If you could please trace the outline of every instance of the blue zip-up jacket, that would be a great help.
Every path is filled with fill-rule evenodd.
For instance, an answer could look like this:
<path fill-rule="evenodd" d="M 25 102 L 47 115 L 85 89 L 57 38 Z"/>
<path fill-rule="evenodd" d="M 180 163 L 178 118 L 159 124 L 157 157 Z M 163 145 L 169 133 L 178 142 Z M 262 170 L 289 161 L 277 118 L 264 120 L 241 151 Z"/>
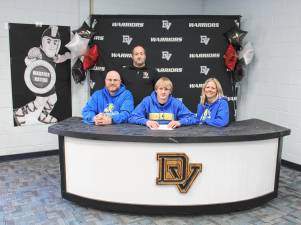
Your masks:
<path fill-rule="evenodd" d="M 114 96 L 111 96 L 107 88 L 104 88 L 95 92 L 90 98 L 85 107 L 83 108 L 82 113 L 83 121 L 88 124 L 94 124 L 94 116 L 101 112 L 111 117 L 113 125 L 114 124 L 126 123 L 130 114 L 134 108 L 133 97 L 130 91 L 126 89 L 122 83 L 120 89 L 116 92 Z"/>
<path fill-rule="evenodd" d="M 229 109 L 228 102 L 227 98 L 223 96 L 218 99 L 214 102 L 212 104 L 206 103 L 204 105 L 200 104 L 198 104 L 197 113 L 197 118 L 199 123 L 202 124 L 206 124 L 212 126 L 218 127 L 222 127 L 226 126 L 229 122 Z"/>
<path fill-rule="evenodd" d="M 151 95 L 144 98 L 142 101 L 135 109 L 132 113 L 128 121 L 129 123 L 141 125 L 146 125 L 148 120 L 152 120 L 156 121 L 160 124 L 168 124 L 171 120 L 179 121 L 182 126 L 197 124 L 197 120 L 194 114 L 180 101 L 174 97 L 170 96 L 166 103 L 163 105 L 160 104 L 157 99 L 157 95 L 154 90 Z"/>

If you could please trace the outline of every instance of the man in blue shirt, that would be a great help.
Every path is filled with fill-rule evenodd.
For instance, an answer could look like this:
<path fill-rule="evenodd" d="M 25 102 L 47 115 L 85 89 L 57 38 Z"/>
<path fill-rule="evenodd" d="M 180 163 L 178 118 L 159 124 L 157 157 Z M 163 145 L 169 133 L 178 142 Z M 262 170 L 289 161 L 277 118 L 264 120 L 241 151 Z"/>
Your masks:
<path fill-rule="evenodd" d="M 84 108 L 83 107 L 82 113 L 83 121 L 88 124 L 102 125 L 115 124 L 126 123 L 130 114 L 134 108 L 134 104 L 133 97 L 130 91 L 121 83 L 121 79 L 120 74 L 116 71 L 112 70 L 107 73 L 105 80 L 105 87 L 102 89 L 97 91 L 92 95 Z"/>
<path fill-rule="evenodd" d="M 129 123 L 141 125 L 144 125 L 150 128 L 158 128 L 160 124 L 162 125 L 166 124 L 168 128 L 176 128 L 181 126 L 185 126 L 197 124 L 197 120 L 194 114 L 179 100 L 175 98 L 171 95 L 173 89 L 173 85 L 171 81 L 166 77 L 162 77 L 155 83 L 155 89 L 150 96 L 145 97 L 139 105 L 135 109 L 132 113 L 129 119 Z"/>

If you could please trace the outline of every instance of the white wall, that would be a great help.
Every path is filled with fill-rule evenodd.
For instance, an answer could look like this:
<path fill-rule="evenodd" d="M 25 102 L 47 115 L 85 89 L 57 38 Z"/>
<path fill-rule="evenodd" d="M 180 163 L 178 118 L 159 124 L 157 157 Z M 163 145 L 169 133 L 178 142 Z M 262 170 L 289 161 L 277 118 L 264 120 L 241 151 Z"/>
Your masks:
<path fill-rule="evenodd" d="M 286 1 L 286 0 L 245 1 L 233 0 L 224 1 L 212 0 L 204 0 L 203 14 L 237 14 L 242 15 L 242 29 L 246 30 L 250 33 L 245 38 L 254 44 L 256 54 L 255 59 L 248 68 L 248 73 L 241 85 L 241 98 L 238 105 L 239 109 L 238 115 L 238 119 L 258 118 L 290 128 L 292 132 L 290 136 L 284 138 L 283 154 L 282 158 L 301 165 L 301 143 L 300 139 L 301 133 L 301 98 L 300 94 L 301 86 L 301 46 L 300 42 L 301 30 L 301 17 L 300 12 L 301 6 L 301 2 L 297 0 Z"/>
<path fill-rule="evenodd" d="M 201 13 L 203 2 L 202 0 L 185 0 L 187 1 L 179 0 L 151 0 L 153 1 L 145 0 L 129 0 L 125 1 L 121 0 L 112 0 L 108 1 L 104 0 L 94 0 L 94 14 L 142 14 L 142 15 L 146 14 L 157 15 L 155 14 L 162 15 L 176 15 L 180 14 L 185 15 L 190 15 L 194 14 L 197 15 Z"/>
<path fill-rule="evenodd" d="M 45 24 L 71 26 L 73 29 L 78 27 L 89 15 L 88 6 L 88 0 L 54 0 L 50 1 L 42 0 L 0 0 L 0 127 L 0 155 L 5 155 L 39 151 L 58 149 L 57 135 L 48 134 L 48 126 L 44 125 L 36 125 L 21 127 L 14 127 L 12 114 L 13 108 L 11 86 L 10 55 L 9 48 L 9 39 L 7 23 L 17 23 L 34 24 L 39 21 Z M 79 115 L 81 109 L 87 98 L 87 84 L 83 85 L 77 85 L 72 82 L 72 105 L 73 115 Z M 20 73 L 20 79 L 23 79 L 23 75 Z"/>

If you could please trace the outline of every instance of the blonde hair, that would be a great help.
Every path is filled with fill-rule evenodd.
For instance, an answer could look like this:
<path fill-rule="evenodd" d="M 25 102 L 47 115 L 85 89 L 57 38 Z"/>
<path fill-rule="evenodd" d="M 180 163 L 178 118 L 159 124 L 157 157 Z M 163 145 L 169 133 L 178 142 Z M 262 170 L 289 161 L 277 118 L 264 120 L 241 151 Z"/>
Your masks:
<path fill-rule="evenodd" d="M 171 92 L 173 91 L 173 85 L 170 79 L 166 77 L 161 77 L 155 84 L 155 90 L 160 86 L 169 87 Z"/>
<path fill-rule="evenodd" d="M 203 106 L 207 101 L 207 99 L 205 93 L 205 89 L 208 83 L 211 82 L 215 83 L 217 91 L 217 98 L 219 98 L 223 96 L 224 96 L 221 84 L 220 83 L 216 78 L 211 78 L 207 79 L 204 83 L 202 87 L 201 100 L 200 102 Z"/>

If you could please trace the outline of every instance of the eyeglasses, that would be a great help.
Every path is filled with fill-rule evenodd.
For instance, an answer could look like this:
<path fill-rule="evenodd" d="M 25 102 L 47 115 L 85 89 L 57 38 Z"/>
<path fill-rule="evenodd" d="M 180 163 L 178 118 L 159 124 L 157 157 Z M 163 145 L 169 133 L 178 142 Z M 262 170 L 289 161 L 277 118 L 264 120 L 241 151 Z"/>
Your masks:
<path fill-rule="evenodd" d="M 105 79 L 106 81 L 111 82 L 117 82 L 121 80 L 119 79 Z"/>

